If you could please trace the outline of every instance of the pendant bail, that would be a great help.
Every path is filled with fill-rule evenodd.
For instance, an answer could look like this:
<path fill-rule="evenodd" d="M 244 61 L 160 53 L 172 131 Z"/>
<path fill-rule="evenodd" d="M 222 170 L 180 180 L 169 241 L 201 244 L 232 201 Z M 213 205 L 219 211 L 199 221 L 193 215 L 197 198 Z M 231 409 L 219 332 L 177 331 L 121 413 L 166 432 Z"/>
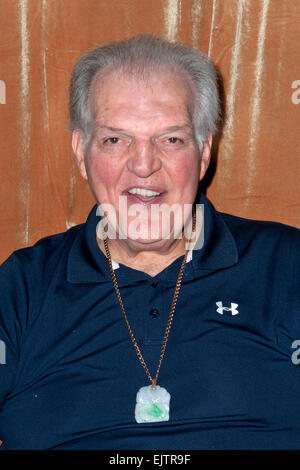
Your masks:
<path fill-rule="evenodd" d="M 156 389 L 156 378 L 155 378 L 153 379 L 152 379 L 151 383 L 152 381 L 152 389 Z"/>

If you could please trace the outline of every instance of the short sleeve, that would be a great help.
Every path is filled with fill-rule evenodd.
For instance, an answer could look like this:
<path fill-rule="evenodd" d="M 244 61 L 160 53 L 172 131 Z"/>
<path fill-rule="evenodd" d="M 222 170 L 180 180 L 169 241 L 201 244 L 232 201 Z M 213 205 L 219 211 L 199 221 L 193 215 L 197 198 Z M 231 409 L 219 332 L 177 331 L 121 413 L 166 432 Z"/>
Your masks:
<path fill-rule="evenodd" d="M 298 231 L 298 236 L 295 243 L 295 247 L 293 251 L 294 259 L 295 260 L 294 265 L 294 269 L 295 289 L 295 299 L 294 310 L 296 319 L 297 329 L 297 330 L 299 337 L 298 339 L 300 340 L 300 231 Z"/>
<path fill-rule="evenodd" d="M 28 307 L 28 296 L 29 288 L 28 281 L 15 254 L 12 254 L 0 267 L 0 409 L 13 388 L 19 361 L 23 334 L 26 328 Z"/>
<path fill-rule="evenodd" d="M 298 342 L 300 346 L 300 230 L 291 228 L 287 233 L 287 236 L 282 239 L 280 259 L 280 281 L 277 287 L 278 295 L 281 300 L 281 307 L 279 310 L 277 318 L 277 334 L 278 342 L 283 348 L 286 353 L 291 356 Z"/>
<path fill-rule="evenodd" d="M 294 275 L 293 273 L 294 281 L 294 290 L 292 310 L 292 314 L 295 319 L 295 331 L 293 334 L 293 339 L 291 347 L 292 349 L 292 363 L 300 368 L 300 230 L 293 249 L 293 253 L 292 257 L 294 262 L 293 265 Z"/>

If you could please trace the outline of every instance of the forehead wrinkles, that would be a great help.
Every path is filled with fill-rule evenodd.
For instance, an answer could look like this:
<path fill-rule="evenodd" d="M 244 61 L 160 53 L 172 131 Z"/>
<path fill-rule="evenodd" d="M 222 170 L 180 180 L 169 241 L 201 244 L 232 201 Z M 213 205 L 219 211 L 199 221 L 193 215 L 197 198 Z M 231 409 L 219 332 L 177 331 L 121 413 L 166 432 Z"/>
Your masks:
<path fill-rule="evenodd" d="M 103 106 L 104 112 L 99 113 L 94 121 L 93 127 L 95 132 L 107 133 L 107 131 L 128 135 L 133 135 L 147 138 L 150 135 L 154 136 L 170 132 L 186 131 L 194 128 L 190 120 L 185 106 L 181 106 L 162 104 L 158 103 L 158 107 L 152 104 L 147 107 L 147 102 L 145 105 L 123 106 L 114 105 L 108 107 L 106 111 Z"/>
<path fill-rule="evenodd" d="M 171 75 L 170 71 L 156 73 L 152 72 L 148 77 L 135 74 L 129 74 L 121 70 L 110 70 L 102 72 L 101 76 L 95 77 L 92 83 L 90 95 L 90 106 L 93 122 L 98 113 L 102 114 L 115 109 L 122 112 L 122 109 L 117 107 L 121 104 L 124 109 L 124 115 L 127 107 L 134 117 L 136 109 L 136 118 L 140 118 L 139 113 L 143 110 L 147 111 L 147 107 L 153 114 L 153 105 L 157 105 L 157 109 L 163 111 L 164 105 L 166 111 L 169 107 L 170 112 L 176 108 L 179 113 L 179 108 L 183 108 L 185 114 L 189 122 L 193 122 L 194 106 L 194 98 L 193 85 L 181 74 Z M 172 89 L 175 99 L 169 96 Z M 124 94 L 120 93 L 123 86 Z M 179 96 L 183 99 L 181 100 L 176 98 Z M 134 99 L 129 95 L 134 94 Z M 156 90 L 160 87 L 160 93 Z M 161 91 L 165 88 L 165 94 Z M 164 95 L 166 95 L 166 99 L 164 101 Z M 116 92 L 114 97 L 114 88 Z"/>

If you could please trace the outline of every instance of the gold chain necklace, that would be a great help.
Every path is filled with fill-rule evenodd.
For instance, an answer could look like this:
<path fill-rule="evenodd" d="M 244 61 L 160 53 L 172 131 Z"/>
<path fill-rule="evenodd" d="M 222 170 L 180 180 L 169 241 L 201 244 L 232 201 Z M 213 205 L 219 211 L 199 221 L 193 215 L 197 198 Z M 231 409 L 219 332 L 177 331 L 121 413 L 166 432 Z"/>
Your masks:
<path fill-rule="evenodd" d="M 181 264 L 174 292 L 166 326 L 156 374 L 154 378 L 152 378 L 130 326 L 125 310 L 112 264 L 112 261 L 108 245 L 108 238 L 103 236 L 103 241 L 106 254 L 108 260 L 110 273 L 114 287 L 131 339 L 139 360 L 145 372 L 151 383 L 151 386 L 141 387 L 138 392 L 136 399 L 135 418 L 138 423 L 143 422 L 148 422 L 165 421 L 169 420 L 169 409 L 170 395 L 166 389 L 157 385 L 157 380 L 164 355 L 169 334 L 181 285 L 185 265 L 189 249 L 188 251 L 186 248 L 183 260 Z M 196 222 L 196 213 L 193 206 L 193 211 L 192 234 L 194 234 Z"/>

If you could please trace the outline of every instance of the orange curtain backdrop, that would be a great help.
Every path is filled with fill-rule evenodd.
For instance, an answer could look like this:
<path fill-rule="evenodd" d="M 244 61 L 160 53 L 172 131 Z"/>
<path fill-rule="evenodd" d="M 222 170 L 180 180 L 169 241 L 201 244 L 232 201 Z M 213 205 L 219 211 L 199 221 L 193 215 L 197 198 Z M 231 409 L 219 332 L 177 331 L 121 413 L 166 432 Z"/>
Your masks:
<path fill-rule="evenodd" d="M 244 217 L 273 220 L 300 227 L 300 185 L 299 135 L 300 89 L 299 48 L 300 2 L 295 0 L 0 0 L 0 105 L 1 155 L 0 159 L 1 191 L 0 262 L 14 250 L 32 244 L 43 236 L 63 231 L 73 225 L 84 221 L 94 202 L 86 184 L 79 175 L 71 151 L 67 109 L 69 79 L 73 65 L 82 52 L 99 44 L 128 37 L 143 32 L 156 34 L 174 40 L 179 40 L 200 49 L 211 57 L 223 76 L 223 86 L 226 97 L 226 123 L 215 142 L 214 157 L 207 194 L 217 209 Z"/>

